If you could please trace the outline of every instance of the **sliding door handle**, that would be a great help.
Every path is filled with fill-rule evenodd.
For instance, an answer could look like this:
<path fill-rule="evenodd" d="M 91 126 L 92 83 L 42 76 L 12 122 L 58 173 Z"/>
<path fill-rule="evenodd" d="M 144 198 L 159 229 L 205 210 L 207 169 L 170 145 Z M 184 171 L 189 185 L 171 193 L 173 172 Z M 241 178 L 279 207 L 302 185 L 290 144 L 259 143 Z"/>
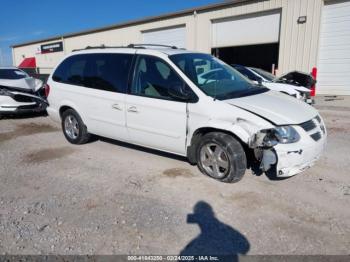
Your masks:
<path fill-rule="evenodd" d="M 118 104 L 114 104 L 113 103 L 112 108 L 117 110 L 122 111 L 122 107 Z"/>
<path fill-rule="evenodd" d="M 130 112 L 137 113 L 138 111 L 136 107 L 134 106 L 132 106 L 128 108 L 128 112 Z"/>

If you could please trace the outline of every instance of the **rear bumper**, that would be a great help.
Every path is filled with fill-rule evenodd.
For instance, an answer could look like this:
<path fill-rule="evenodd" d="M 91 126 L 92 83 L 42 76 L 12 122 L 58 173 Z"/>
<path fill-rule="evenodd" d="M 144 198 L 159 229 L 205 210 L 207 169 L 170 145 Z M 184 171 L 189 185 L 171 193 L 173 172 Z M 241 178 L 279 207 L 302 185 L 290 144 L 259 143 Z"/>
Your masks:
<path fill-rule="evenodd" d="M 61 120 L 61 118 L 58 110 L 54 109 L 54 108 L 49 106 L 46 110 L 50 118 L 54 121 L 59 123 Z"/>

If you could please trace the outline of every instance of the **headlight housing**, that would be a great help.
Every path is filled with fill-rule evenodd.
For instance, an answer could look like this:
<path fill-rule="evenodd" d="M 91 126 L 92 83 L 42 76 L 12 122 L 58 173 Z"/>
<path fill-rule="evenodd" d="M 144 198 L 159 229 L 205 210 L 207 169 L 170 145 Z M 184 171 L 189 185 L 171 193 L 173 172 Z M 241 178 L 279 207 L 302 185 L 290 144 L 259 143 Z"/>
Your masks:
<path fill-rule="evenodd" d="M 277 139 L 279 143 L 285 144 L 294 143 L 300 140 L 300 136 L 296 130 L 291 126 L 279 126 L 273 129 L 273 131 L 274 135 Z"/>
<path fill-rule="evenodd" d="M 256 145 L 264 147 L 272 147 L 278 144 L 278 143 L 285 144 L 294 143 L 299 141 L 300 140 L 300 136 L 296 130 L 291 126 L 278 126 L 272 129 L 261 130 L 257 135 L 256 133 L 256 140 L 255 138 Z"/>

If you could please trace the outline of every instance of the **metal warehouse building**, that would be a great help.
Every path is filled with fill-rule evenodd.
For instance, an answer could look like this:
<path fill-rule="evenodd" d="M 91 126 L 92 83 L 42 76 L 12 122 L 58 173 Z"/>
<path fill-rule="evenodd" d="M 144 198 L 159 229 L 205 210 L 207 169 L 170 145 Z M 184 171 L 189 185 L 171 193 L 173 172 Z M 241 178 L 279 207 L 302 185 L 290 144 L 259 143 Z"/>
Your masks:
<path fill-rule="evenodd" d="M 97 45 L 114 46 L 127 45 L 131 43 L 153 43 L 173 45 L 184 48 L 214 54 L 226 62 L 260 67 L 270 71 L 275 67 L 279 75 L 294 70 L 309 72 L 315 67 L 317 68 L 317 94 L 325 94 L 350 95 L 350 0 L 236 0 L 222 3 L 139 20 L 131 21 L 110 26 L 20 44 L 13 46 L 13 61 L 16 66 L 27 67 L 35 67 L 41 74 L 50 73 L 62 57 L 73 50 Z"/>

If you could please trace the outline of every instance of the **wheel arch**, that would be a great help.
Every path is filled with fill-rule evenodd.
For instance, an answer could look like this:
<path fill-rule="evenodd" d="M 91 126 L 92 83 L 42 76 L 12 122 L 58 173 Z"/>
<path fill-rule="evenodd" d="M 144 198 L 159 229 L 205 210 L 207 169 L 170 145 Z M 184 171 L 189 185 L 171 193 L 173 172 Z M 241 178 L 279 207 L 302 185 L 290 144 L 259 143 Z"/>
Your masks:
<path fill-rule="evenodd" d="M 59 115 L 62 120 L 62 116 L 63 112 L 69 109 L 71 109 L 75 111 L 82 119 L 85 124 L 86 124 L 86 118 L 82 110 L 79 110 L 79 107 L 75 105 L 75 104 L 68 101 L 63 101 L 59 107 Z"/>
<path fill-rule="evenodd" d="M 187 157 L 189 161 L 192 165 L 197 163 L 196 154 L 197 145 L 201 137 L 208 133 L 213 132 L 221 132 L 229 135 L 233 137 L 241 144 L 247 154 L 248 147 L 249 148 L 247 144 L 249 139 L 249 135 L 246 131 L 241 128 L 236 128 L 236 130 L 221 128 L 213 126 L 207 126 L 205 127 L 200 127 L 195 130 L 191 136 L 189 140 L 190 140 L 188 145 L 187 146 Z"/>

